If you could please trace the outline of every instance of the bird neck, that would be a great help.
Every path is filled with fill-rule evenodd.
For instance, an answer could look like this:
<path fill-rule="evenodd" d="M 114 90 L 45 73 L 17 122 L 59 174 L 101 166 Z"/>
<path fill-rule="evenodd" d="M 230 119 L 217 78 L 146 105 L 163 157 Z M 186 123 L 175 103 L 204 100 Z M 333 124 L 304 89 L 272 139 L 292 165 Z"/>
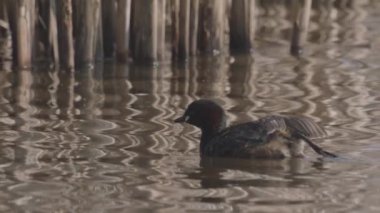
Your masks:
<path fill-rule="evenodd" d="M 220 132 L 227 127 L 225 118 L 218 124 L 216 125 L 209 125 L 205 127 L 201 128 L 202 133 L 201 135 L 200 150 L 201 154 L 203 154 L 207 145 L 215 135 L 216 135 Z"/>

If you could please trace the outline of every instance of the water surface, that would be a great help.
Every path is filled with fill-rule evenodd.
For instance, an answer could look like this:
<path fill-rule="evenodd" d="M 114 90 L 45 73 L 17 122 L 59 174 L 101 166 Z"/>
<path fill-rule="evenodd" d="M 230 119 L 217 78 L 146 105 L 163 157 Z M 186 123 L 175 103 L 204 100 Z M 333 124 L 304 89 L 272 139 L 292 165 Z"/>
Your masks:
<path fill-rule="evenodd" d="M 281 28 L 272 28 L 264 24 L 258 26 L 257 47 L 253 56 L 216 57 L 212 58 L 202 57 L 180 65 L 163 65 L 155 67 L 116 65 L 111 63 L 99 64 L 92 70 L 80 70 L 72 75 L 42 67 L 31 71 L 13 70 L 4 63 L 0 75 L 0 211 L 7 212 L 218 212 L 379 212 L 380 174 L 380 51 L 379 10 L 374 3 L 357 11 L 338 12 L 334 7 L 324 10 L 313 17 L 308 41 L 302 57 L 298 59 L 289 55 L 289 22 L 271 17 L 271 11 L 281 8 L 269 8 L 261 23 L 288 24 Z M 180 115 L 188 104 L 199 98 L 210 98 L 219 102 L 226 109 L 231 124 L 255 119 L 268 114 L 300 114 L 309 116 L 325 126 L 329 134 L 327 139 L 316 141 L 324 148 L 340 155 L 340 159 L 321 159 L 308 148 L 306 158 L 277 160 L 200 159 L 198 150 L 200 131 L 191 126 L 174 124 L 173 119 Z"/>

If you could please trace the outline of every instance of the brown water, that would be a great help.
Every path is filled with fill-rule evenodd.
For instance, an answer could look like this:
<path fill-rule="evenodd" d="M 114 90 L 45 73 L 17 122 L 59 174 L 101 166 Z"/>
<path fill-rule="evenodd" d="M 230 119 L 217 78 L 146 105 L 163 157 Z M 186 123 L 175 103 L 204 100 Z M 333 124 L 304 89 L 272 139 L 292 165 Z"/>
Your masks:
<path fill-rule="evenodd" d="M 183 65 L 164 65 L 153 68 L 107 64 L 98 65 L 92 70 L 81 70 L 75 75 L 69 75 L 42 68 L 32 72 L 9 69 L 4 65 L 0 75 L 0 212 L 221 212 L 380 212 L 380 142 L 380 29 L 380 9 L 365 7 L 364 9 L 343 15 L 326 24 L 326 29 L 317 29 L 312 23 L 307 46 L 303 59 L 296 59 L 288 55 L 289 28 L 271 32 L 259 27 L 261 34 L 253 57 L 239 56 L 235 57 L 201 58 Z M 173 119 L 181 114 L 188 103 L 201 97 L 214 99 L 220 102 L 228 112 L 231 123 L 246 121 L 271 113 L 303 114 L 313 118 L 325 126 L 331 136 L 318 142 L 323 147 L 340 155 L 339 159 L 321 159 L 308 148 L 306 158 L 270 161 L 222 159 L 200 159 L 198 150 L 200 131 L 190 126 L 173 124 Z"/>

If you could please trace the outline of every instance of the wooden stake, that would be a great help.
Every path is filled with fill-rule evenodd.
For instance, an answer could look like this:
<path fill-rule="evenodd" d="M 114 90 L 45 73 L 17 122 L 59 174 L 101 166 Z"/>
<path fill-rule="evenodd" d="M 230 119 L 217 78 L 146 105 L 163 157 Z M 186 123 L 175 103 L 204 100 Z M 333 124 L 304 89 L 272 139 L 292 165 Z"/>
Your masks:
<path fill-rule="evenodd" d="M 73 26 L 73 19 L 72 0 L 57 0 L 57 21 L 58 31 L 59 51 L 60 61 L 62 67 L 70 69 L 74 68 L 75 64 L 74 57 L 74 49 Z"/>
<path fill-rule="evenodd" d="M 132 53 L 133 57 L 136 62 L 153 63 L 160 59 L 164 59 L 165 43 L 165 4 L 166 0 L 139 0 L 137 1 L 133 1 L 132 8 L 133 9 L 132 28 L 133 48 Z"/>
<path fill-rule="evenodd" d="M 182 59 L 186 59 L 189 55 L 189 33 L 190 13 L 190 0 L 183 0 L 180 2 L 179 19 L 179 44 L 178 49 L 179 47 L 178 53 L 178 57 Z"/>
<path fill-rule="evenodd" d="M 0 62 L 2 62 L 5 60 L 11 60 L 12 58 L 12 36 L 8 17 L 7 6 L 7 2 L 5 1 L 0 1 Z"/>
<path fill-rule="evenodd" d="M 233 0 L 231 7 L 230 32 L 230 43 L 231 51 L 235 52 L 248 53 L 252 52 L 254 42 L 255 30 L 255 8 L 256 10 L 255 0 Z"/>
<path fill-rule="evenodd" d="M 75 55 L 76 61 L 77 66 L 92 66 L 95 60 L 96 48 L 97 43 L 97 39 L 100 15 L 100 0 L 74 0 L 73 3 L 75 9 L 74 14 L 74 26 L 75 46 L 75 50 L 77 54 Z"/>
<path fill-rule="evenodd" d="M 56 7 L 56 1 L 44 0 L 38 0 L 37 3 L 37 9 L 38 19 L 36 23 L 36 28 L 34 38 L 34 45 L 33 58 L 38 59 L 46 60 L 50 60 L 57 64 L 59 63 L 58 44 L 57 30 Z"/>
<path fill-rule="evenodd" d="M 49 39 L 50 49 L 53 55 L 53 59 L 56 64 L 59 64 L 59 56 L 58 37 L 58 30 L 56 14 L 56 2 L 52 1 L 49 1 L 49 33 L 48 37 Z"/>
<path fill-rule="evenodd" d="M 198 31 L 199 11 L 199 0 L 190 0 L 190 14 L 189 33 L 189 47 L 190 55 L 194 56 L 195 55 L 197 54 L 197 47 L 198 35 Z"/>
<path fill-rule="evenodd" d="M 171 20 L 172 28 L 171 26 L 172 32 L 172 60 L 173 60 L 177 59 L 178 55 L 179 45 L 179 16 L 180 0 L 172 0 L 171 3 Z"/>
<path fill-rule="evenodd" d="M 154 19 L 158 21 L 156 21 L 157 29 L 157 59 L 161 61 L 165 60 L 166 58 L 166 54 L 165 56 L 166 50 L 165 35 L 166 29 L 165 31 L 166 23 L 166 0 L 155 0 L 157 9 L 157 11 Z"/>
<path fill-rule="evenodd" d="M 115 39 L 116 29 L 120 27 L 118 24 L 116 28 L 116 1 L 114 0 L 103 0 L 101 1 L 102 9 L 102 31 L 104 56 L 107 58 L 113 57 L 115 52 Z"/>
<path fill-rule="evenodd" d="M 292 16 L 293 24 L 293 28 L 290 48 L 290 52 L 292 56 L 298 57 L 302 54 L 303 50 L 303 46 L 305 45 L 307 39 L 308 27 L 310 20 L 311 12 L 312 0 L 305 0 L 304 2 L 304 6 L 301 10 L 300 4 L 301 6 L 301 2 L 298 0 L 292 0 L 292 10 L 293 18 Z"/>
<path fill-rule="evenodd" d="M 12 3 L 15 3 L 16 15 L 16 37 L 17 59 L 17 63 L 19 67 L 24 68 L 30 67 L 32 63 L 32 52 L 34 32 L 35 20 L 35 0 L 16 0 Z"/>
<path fill-rule="evenodd" d="M 117 58 L 119 62 L 127 62 L 128 58 L 129 47 L 130 31 L 131 8 L 131 0 L 118 0 L 117 3 L 117 14 L 116 21 L 117 25 L 116 32 L 116 52 Z"/>
<path fill-rule="evenodd" d="M 181 0 L 183 1 L 174 0 L 173 3 L 174 8 L 173 9 L 173 22 L 174 28 L 173 26 L 174 31 L 173 35 L 174 37 L 173 42 L 174 40 L 173 49 L 173 58 L 177 58 L 183 60 L 188 58 L 189 54 L 189 48 L 190 46 L 189 41 L 190 19 L 190 0 Z"/>
<path fill-rule="evenodd" d="M 223 0 L 206 0 L 202 2 L 200 17 L 200 49 L 202 52 L 214 55 L 217 55 L 221 53 L 226 52 L 225 46 L 226 40 L 226 26 L 225 22 L 226 18 L 226 5 L 227 1 Z"/>

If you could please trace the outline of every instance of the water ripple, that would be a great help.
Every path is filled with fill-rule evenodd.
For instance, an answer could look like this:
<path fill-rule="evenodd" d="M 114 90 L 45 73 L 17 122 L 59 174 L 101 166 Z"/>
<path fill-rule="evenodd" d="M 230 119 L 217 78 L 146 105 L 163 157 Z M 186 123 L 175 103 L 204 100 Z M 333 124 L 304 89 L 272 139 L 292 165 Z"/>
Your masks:
<path fill-rule="evenodd" d="M 353 4 L 342 1 L 327 4 L 319 2 L 313 4 L 309 35 L 304 44 L 304 54 L 296 59 L 288 55 L 292 23 L 288 3 L 257 2 L 258 17 L 255 53 L 251 56 L 200 57 L 182 64 L 162 65 L 153 67 L 104 63 L 92 69 L 77 70 L 75 75 L 41 67 L 34 71 L 0 70 L 0 211 L 77 212 L 177 212 L 181 211 L 270 212 L 374 212 L 378 211 L 379 159 L 380 120 L 379 71 L 379 33 L 377 29 L 378 3 L 361 3 Z M 200 130 L 192 126 L 174 124 L 173 119 L 181 115 L 188 104 L 199 98 L 211 98 L 224 106 L 231 124 L 252 120 L 270 114 L 301 114 L 311 117 L 327 128 L 330 137 L 315 142 L 341 155 L 339 159 L 319 158 L 307 149 L 305 159 L 288 159 L 276 161 L 263 161 L 199 158 Z"/>

